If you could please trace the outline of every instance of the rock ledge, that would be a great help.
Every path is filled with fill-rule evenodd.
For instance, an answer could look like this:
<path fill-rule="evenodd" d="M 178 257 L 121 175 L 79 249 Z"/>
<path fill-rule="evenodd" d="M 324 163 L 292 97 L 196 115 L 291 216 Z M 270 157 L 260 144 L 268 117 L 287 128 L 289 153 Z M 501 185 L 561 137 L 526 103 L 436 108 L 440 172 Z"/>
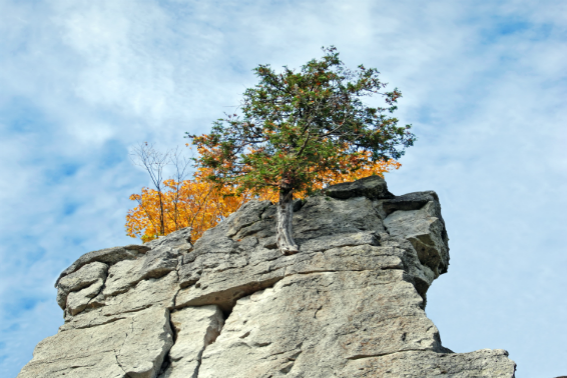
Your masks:
<path fill-rule="evenodd" d="M 506 351 L 485 349 L 460 355 L 442 346 L 439 331 L 424 312 L 427 291 L 433 281 L 449 267 L 448 238 L 437 194 L 431 191 L 395 196 L 390 193 L 384 180 L 375 176 L 353 182 L 331 186 L 322 195 L 309 198 L 296 206 L 293 223 L 295 239 L 301 248 L 298 254 L 284 257 L 275 247 L 275 207 L 268 202 L 250 201 L 192 245 L 189 239 L 190 230 L 184 229 L 146 244 L 112 248 L 85 254 L 63 272 L 57 282 L 57 301 L 63 310 L 65 322 L 58 333 L 39 343 L 30 362 L 20 371 L 19 378 L 54 377 L 75 378 L 147 378 L 362 377 L 469 377 L 512 378 L 516 367 Z"/>

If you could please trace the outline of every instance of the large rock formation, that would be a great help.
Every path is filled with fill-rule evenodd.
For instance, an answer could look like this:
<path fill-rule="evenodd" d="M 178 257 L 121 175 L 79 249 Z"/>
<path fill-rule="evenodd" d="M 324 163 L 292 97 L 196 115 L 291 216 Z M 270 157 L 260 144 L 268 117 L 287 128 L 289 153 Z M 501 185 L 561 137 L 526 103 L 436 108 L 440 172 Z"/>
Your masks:
<path fill-rule="evenodd" d="M 44 340 L 36 347 L 33 359 L 21 371 L 19 378 L 56 377 L 75 378 L 159 378 L 380 377 L 513 377 L 515 366 L 504 350 L 481 350 L 459 355 L 442 346 L 438 330 L 424 312 L 427 290 L 435 278 L 446 272 L 449 264 L 448 239 L 437 195 L 432 191 L 393 196 L 381 178 L 372 177 L 331 187 L 324 194 L 296 202 L 293 226 L 300 253 L 284 257 L 276 248 L 274 229 L 275 207 L 268 202 L 251 201 L 191 246 L 188 229 L 182 230 L 146 244 L 112 248 L 85 254 L 61 274 L 57 282 L 57 301 L 64 311 L 65 321 L 58 334 Z"/>

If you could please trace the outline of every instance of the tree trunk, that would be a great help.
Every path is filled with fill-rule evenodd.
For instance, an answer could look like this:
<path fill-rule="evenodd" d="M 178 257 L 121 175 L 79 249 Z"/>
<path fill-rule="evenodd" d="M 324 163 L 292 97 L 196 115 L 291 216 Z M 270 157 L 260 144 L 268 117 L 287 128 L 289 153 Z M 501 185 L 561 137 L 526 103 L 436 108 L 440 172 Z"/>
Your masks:
<path fill-rule="evenodd" d="M 293 196 L 293 189 L 280 188 L 279 199 L 277 210 L 277 223 L 276 227 L 277 235 L 277 244 L 280 251 L 285 255 L 293 255 L 299 251 L 298 247 L 295 243 L 292 236 Z"/>
<path fill-rule="evenodd" d="M 165 229 L 164 210 L 164 206 L 163 202 L 161 189 L 158 189 L 158 193 L 160 209 L 160 236 L 166 235 L 165 234 Z"/>

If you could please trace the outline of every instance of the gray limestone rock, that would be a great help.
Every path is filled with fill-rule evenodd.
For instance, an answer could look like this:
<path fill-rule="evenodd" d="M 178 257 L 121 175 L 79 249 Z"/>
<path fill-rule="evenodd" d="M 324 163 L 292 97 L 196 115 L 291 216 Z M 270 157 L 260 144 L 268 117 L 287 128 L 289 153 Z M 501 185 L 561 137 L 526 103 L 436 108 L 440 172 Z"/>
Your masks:
<path fill-rule="evenodd" d="M 172 248 L 166 245 L 161 245 L 156 247 L 148 252 L 145 259 L 140 272 L 142 279 L 151 278 L 158 278 L 167 274 L 172 271 L 176 270 L 179 254 L 180 256 L 180 250 Z"/>
<path fill-rule="evenodd" d="M 141 280 L 141 275 L 142 267 L 145 261 L 146 260 L 140 259 L 135 260 L 124 260 L 117 263 L 108 269 L 108 275 L 103 292 L 104 296 L 108 297 L 121 294 L 127 291 Z"/>
<path fill-rule="evenodd" d="M 354 360 L 349 363 L 344 372 L 344 377 L 355 378 L 373 378 L 377 377 L 390 378 L 406 377 L 411 378 L 423 378 L 427 377 L 436 378 L 444 377 L 467 378 L 471 377 L 510 378 L 514 377 L 515 363 L 508 358 L 508 352 L 501 349 L 492 350 L 484 349 L 478 351 L 460 354 L 451 353 L 418 352 L 414 351 L 400 352 L 385 355 Z"/>
<path fill-rule="evenodd" d="M 121 378 L 151 378 L 155 377 L 163 362 L 165 356 L 173 344 L 172 332 L 169 323 L 169 311 L 157 308 L 140 312 L 133 316 L 110 323 L 86 329 L 78 329 L 61 332 L 40 342 L 34 352 L 34 358 L 21 371 L 17 378 L 53 378 L 57 377 L 92 378 L 112 377 Z"/>
<path fill-rule="evenodd" d="M 169 353 L 170 365 L 159 378 L 197 378 L 201 362 L 202 354 L 206 347 L 213 343 L 221 332 L 224 321 L 222 312 L 217 306 L 210 305 L 198 307 L 188 307 L 171 314 L 171 320 L 176 333 L 176 341 Z"/>
<path fill-rule="evenodd" d="M 106 278 L 108 269 L 108 265 L 100 262 L 94 262 L 83 266 L 78 270 L 63 277 L 59 281 L 57 287 L 58 291 L 57 296 L 57 302 L 62 309 L 66 308 L 67 298 L 70 292 L 74 292 L 90 286 L 95 282 L 99 282 L 99 289 Z"/>
<path fill-rule="evenodd" d="M 167 235 L 151 241 L 144 244 L 143 247 L 150 249 L 153 249 L 159 246 L 165 246 L 173 249 L 181 253 L 190 251 L 192 249 L 191 238 L 191 229 L 192 228 L 188 227 L 171 233 Z"/>
<path fill-rule="evenodd" d="M 205 378 L 219 377 L 221 371 L 228 377 L 260 377 L 264 371 L 278 376 L 286 374 L 299 377 L 311 377 L 348 376 L 336 373 L 346 366 L 349 360 L 403 350 L 440 350 L 440 342 L 437 329 L 421 309 L 421 298 L 404 278 L 403 270 L 325 272 L 294 275 L 284 278 L 273 287 L 239 300 L 228 318 L 219 338 L 205 350 L 199 376 Z"/>
<path fill-rule="evenodd" d="M 73 316 L 84 310 L 92 299 L 96 297 L 100 292 L 102 288 L 104 283 L 103 279 L 99 279 L 89 286 L 79 291 L 70 292 L 67 298 L 67 311 Z"/>
<path fill-rule="evenodd" d="M 410 193 L 400 196 L 396 196 L 393 198 L 382 201 L 382 205 L 386 214 L 386 216 L 397 210 L 407 211 L 412 210 L 419 210 L 429 202 L 439 202 L 437 194 L 433 191 L 426 191 L 422 192 L 416 192 Z"/>
<path fill-rule="evenodd" d="M 62 278 L 78 270 L 84 266 L 93 262 L 101 262 L 110 265 L 123 260 L 136 258 L 150 249 L 148 247 L 141 245 L 128 245 L 130 246 L 109 248 L 101 250 L 90 252 L 83 255 L 69 267 L 62 272 L 54 285 L 57 287 Z"/>
<path fill-rule="evenodd" d="M 241 209 L 227 220 L 228 229 L 227 232 L 227 236 L 231 237 L 236 235 L 242 228 L 249 226 L 260 221 L 263 213 L 266 208 L 270 205 L 270 201 L 252 201 L 243 205 Z"/>
<path fill-rule="evenodd" d="M 361 179 L 354 182 L 344 183 L 333 185 L 325 189 L 325 194 L 331 197 L 339 199 L 345 199 L 363 196 L 373 200 L 378 199 L 394 198 L 394 195 L 388 191 L 386 182 L 381 176 L 372 176 Z"/>
<path fill-rule="evenodd" d="M 275 206 L 267 201 L 251 201 L 192 244 L 190 238 L 191 230 L 187 228 L 142 245 L 112 248 L 85 254 L 61 274 L 56 286 L 58 290 L 57 302 L 64 310 L 65 323 L 56 335 L 46 339 L 37 346 L 33 360 L 24 367 L 18 377 L 214 378 L 323 377 L 445 377 L 466 378 L 513 377 L 515 365 L 503 350 L 487 350 L 458 354 L 442 346 L 439 332 L 425 313 L 427 290 L 436 278 L 447 271 L 449 264 L 448 237 L 437 195 L 432 191 L 393 196 L 382 178 L 374 176 L 354 182 L 331 186 L 321 195 L 294 202 L 293 231 L 301 252 L 290 256 L 281 255 L 275 243 Z"/>
<path fill-rule="evenodd" d="M 174 299 L 179 289 L 177 281 L 177 272 L 174 271 L 163 277 L 155 279 L 142 280 L 125 293 L 105 298 L 102 305 L 88 311 L 84 311 L 74 316 L 68 314 L 65 318 L 65 324 L 60 327 L 60 331 L 66 331 L 72 329 L 93 327 L 98 325 L 105 324 L 123 318 L 128 314 L 143 310 L 152 307 L 173 309 Z"/>
<path fill-rule="evenodd" d="M 395 211 L 384 219 L 384 224 L 391 236 L 397 237 L 408 240 L 417 252 L 420 262 L 432 270 L 436 278 L 447 271 L 449 263 L 449 250 L 444 223 L 436 216 L 436 207 L 433 202 L 429 202 L 419 210 Z"/>

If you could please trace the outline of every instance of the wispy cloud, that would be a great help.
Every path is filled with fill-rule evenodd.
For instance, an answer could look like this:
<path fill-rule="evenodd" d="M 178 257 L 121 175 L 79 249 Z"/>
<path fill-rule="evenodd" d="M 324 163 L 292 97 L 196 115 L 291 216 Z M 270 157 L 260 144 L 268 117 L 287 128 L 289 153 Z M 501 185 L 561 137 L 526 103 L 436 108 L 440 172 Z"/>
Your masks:
<path fill-rule="evenodd" d="M 451 237 L 452 265 L 448 275 L 437 280 L 429 294 L 428 313 L 437 324 L 447 346 L 461 352 L 487 347 L 509 349 L 519 366 L 518 377 L 562 375 L 566 372 L 564 343 L 555 335 L 567 333 L 563 320 L 567 313 L 562 291 L 567 282 L 558 269 L 567 262 L 564 244 L 560 239 L 566 220 L 567 159 L 565 155 L 567 111 L 563 104 L 567 89 L 565 40 L 567 35 L 566 4 L 556 1 L 427 1 L 269 1 L 110 1 L 56 0 L 49 2 L 0 0 L 0 161 L 0 229 L 2 233 L 0 276 L 0 371 L 3 376 L 15 376 L 39 340 L 53 333 L 62 321 L 52 285 L 58 273 L 80 255 L 91 250 L 130 243 L 122 229 L 130 195 L 149 181 L 128 162 L 128 148 L 146 140 L 164 148 L 183 144 L 184 131 L 205 132 L 213 120 L 237 109 L 242 91 L 256 83 L 251 69 L 261 63 L 296 67 L 321 54 L 320 46 L 336 45 L 347 64 L 379 67 L 385 81 L 403 89 L 399 117 L 403 123 L 412 123 L 419 140 L 402 160 L 403 168 L 387 177 L 394 193 L 433 189 L 439 191 Z"/>

